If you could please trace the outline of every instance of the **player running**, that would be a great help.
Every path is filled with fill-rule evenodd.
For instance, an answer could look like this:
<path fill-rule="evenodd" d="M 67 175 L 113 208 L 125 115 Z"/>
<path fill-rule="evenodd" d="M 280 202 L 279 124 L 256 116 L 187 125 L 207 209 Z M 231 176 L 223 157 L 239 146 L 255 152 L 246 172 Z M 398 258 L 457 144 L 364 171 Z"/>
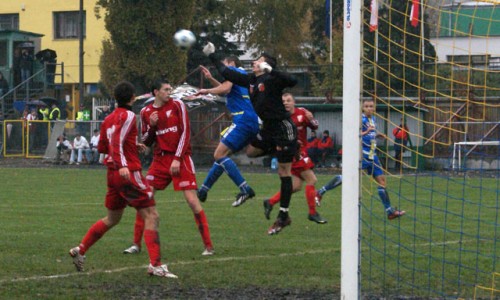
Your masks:
<path fill-rule="evenodd" d="M 190 133 L 190 123 L 184 102 L 169 97 L 173 87 L 165 80 L 158 80 L 153 84 L 152 93 L 155 97 L 153 103 L 141 109 L 141 116 L 142 138 L 144 143 L 149 146 L 155 143 L 153 151 L 153 161 L 148 171 L 146 178 L 154 191 L 163 190 L 172 182 L 175 191 L 183 191 L 184 196 L 194 215 L 195 221 L 202 238 L 205 248 L 202 255 L 214 255 L 207 218 L 197 196 L 197 188 L 194 165 L 191 156 Z M 144 220 L 141 215 L 137 214 L 134 229 L 134 240 L 132 246 L 124 250 L 125 254 L 139 253 L 144 226 Z"/>
<path fill-rule="evenodd" d="M 298 150 L 296 127 L 291 120 L 289 114 L 285 109 L 282 100 L 283 89 L 292 87 L 297 84 L 297 80 L 288 74 L 274 70 L 277 62 L 275 58 L 265 53 L 252 63 L 253 74 L 249 75 L 232 70 L 219 61 L 214 55 L 215 47 L 212 43 L 208 43 L 203 49 L 204 54 L 208 56 L 225 79 L 237 85 L 248 88 L 251 101 L 257 114 L 263 122 L 262 127 L 257 136 L 247 148 L 247 156 L 254 157 L 275 153 L 278 160 L 278 173 L 281 183 L 280 211 L 277 219 L 268 231 L 269 235 L 277 234 L 286 226 L 292 224 L 288 213 L 292 190 L 291 163 Z"/>
<path fill-rule="evenodd" d="M 155 276 L 175 278 L 178 277 L 169 271 L 166 264 L 161 264 L 160 245 L 158 230 L 159 216 L 156 209 L 152 191 L 142 175 L 140 161 L 138 155 L 138 147 L 145 149 L 144 144 L 137 144 L 137 136 L 136 117 L 132 110 L 132 105 L 135 100 L 135 90 L 132 84 L 128 82 L 121 82 L 114 88 L 114 95 L 119 107 L 106 118 L 101 126 L 100 137 L 98 145 L 99 153 L 107 154 L 105 162 L 108 168 L 107 175 L 107 183 L 108 189 L 105 200 L 105 205 L 108 209 L 107 216 L 93 224 L 84 237 L 79 246 L 70 249 L 69 253 L 73 258 L 73 262 L 76 267 L 77 271 L 84 271 L 85 252 L 104 235 L 107 231 L 120 222 L 124 209 L 127 205 L 135 208 L 144 221 L 144 236 L 150 259 L 148 273 Z"/>
<path fill-rule="evenodd" d="M 299 107 L 295 107 L 295 100 L 291 93 L 285 93 L 282 97 L 285 108 L 291 115 L 291 119 L 297 128 L 297 134 L 300 147 L 300 157 L 295 159 L 292 163 L 291 172 L 293 176 L 293 193 L 301 191 L 303 182 L 306 182 L 305 191 L 305 195 L 309 209 L 308 219 L 319 224 L 324 224 L 328 222 L 321 217 L 316 210 L 315 199 L 316 193 L 315 186 L 317 179 L 313 170 L 314 164 L 307 154 L 305 149 L 307 144 L 307 127 L 315 131 L 318 127 L 318 122 L 310 111 L 304 108 Z M 270 214 L 274 205 L 280 201 L 280 192 L 278 192 L 270 198 L 263 201 L 265 217 L 270 220 Z"/>
<path fill-rule="evenodd" d="M 378 157 L 376 154 L 376 139 L 377 135 L 376 128 L 376 121 L 374 115 L 375 110 L 374 99 L 364 99 L 362 107 L 362 127 L 361 131 L 362 141 L 362 152 L 363 154 L 362 169 L 367 171 L 368 175 L 372 175 L 378 185 L 378 193 L 387 214 L 388 219 L 392 220 L 402 216 L 407 212 L 394 209 L 391 206 L 389 196 L 386 190 L 386 179 Z"/>
<path fill-rule="evenodd" d="M 247 88 L 236 85 L 227 80 L 222 83 L 213 78 L 209 70 L 201 65 L 202 72 L 214 87 L 210 89 L 200 89 L 197 94 L 226 94 L 226 105 L 232 115 L 233 121 L 231 125 L 222 132 L 222 137 L 214 153 L 214 157 L 215 161 L 208 173 L 201 187 L 198 191 L 198 197 L 203 203 L 207 198 L 208 192 L 223 173 L 226 172 L 231 179 L 240 190 L 232 206 L 236 207 L 242 204 L 247 200 L 255 196 L 255 192 L 247 183 L 240 172 L 237 166 L 229 156 L 239 151 L 249 144 L 255 137 L 259 130 L 258 118 L 253 107 L 249 97 Z M 246 75 L 246 71 L 240 68 L 241 64 L 238 58 L 230 56 L 224 59 L 223 63 L 227 68 Z"/>

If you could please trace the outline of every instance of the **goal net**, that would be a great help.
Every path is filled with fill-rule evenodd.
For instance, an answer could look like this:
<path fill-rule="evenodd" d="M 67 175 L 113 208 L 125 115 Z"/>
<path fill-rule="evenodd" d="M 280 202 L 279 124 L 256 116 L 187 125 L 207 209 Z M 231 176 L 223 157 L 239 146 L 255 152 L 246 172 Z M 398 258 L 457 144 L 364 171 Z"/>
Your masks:
<path fill-rule="evenodd" d="M 360 171 L 359 199 L 360 225 L 359 266 L 358 284 L 361 297 L 475 298 L 477 287 L 491 285 L 491 277 L 500 271 L 497 260 L 500 256 L 500 146 L 500 1 L 398 0 L 367 0 L 361 3 L 360 31 L 361 35 L 361 76 L 360 99 L 374 99 L 377 132 L 385 136 L 378 138 L 376 151 L 386 178 L 386 191 L 392 208 L 407 211 L 404 216 L 390 220 L 381 199 L 380 184 L 364 170 Z M 498 287 L 490 289 L 492 299 L 499 299 Z M 351 26 L 349 19 L 355 11 L 355 5 L 344 19 Z M 344 64 L 349 59 L 344 48 Z M 346 0 L 348 9 L 355 1 Z M 343 218 L 349 217 L 343 209 Z"/>

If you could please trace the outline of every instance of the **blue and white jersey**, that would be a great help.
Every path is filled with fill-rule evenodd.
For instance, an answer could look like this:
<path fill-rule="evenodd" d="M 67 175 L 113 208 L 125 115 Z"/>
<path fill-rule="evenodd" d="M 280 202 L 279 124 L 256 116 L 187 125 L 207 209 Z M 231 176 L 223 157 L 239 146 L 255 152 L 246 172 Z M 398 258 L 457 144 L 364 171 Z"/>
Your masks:
<path fill-rule="evenodd" d="M 233 123 L 255 123 L 258 127 L 258 118 L 256 113 L 250 100 L 248 89 L 235 84 L 233 85 L 230 92 L 226 95 L 227 101 L 226 105 L 230 112 L 233 118 Z M 246 75 L 248 73 L 244 70 L 236 67 L 228 66 L 230 69 Z"/>
<path fill-rule="evenodd" d="M 374 158 L 376 149 L 376 130 L 374 129 L 367 133 L 366 135 L 362 136 L 362 148 L 363 156 L 371 160 Z M 366 114 L 362 114 L 362 132 L 367 131 L 369 126 L 376 128 L 376 121 L 374 116 L 368 117 L 364 115 Z"/>

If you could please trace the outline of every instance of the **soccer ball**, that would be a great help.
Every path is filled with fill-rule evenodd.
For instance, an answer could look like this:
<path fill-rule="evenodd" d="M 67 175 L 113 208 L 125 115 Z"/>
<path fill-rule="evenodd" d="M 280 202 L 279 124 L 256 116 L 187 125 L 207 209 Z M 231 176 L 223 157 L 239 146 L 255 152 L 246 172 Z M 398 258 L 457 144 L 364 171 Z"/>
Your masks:
<path fill-rule="evenodd" d="M 189 48 L 196 42 L 196 38 L 193 32 L 185 29 L 180 29 L 182 30 L 177 31 L 174 36 L 174 44 L 178 47 L 183 50 L 185 50 Z"/>

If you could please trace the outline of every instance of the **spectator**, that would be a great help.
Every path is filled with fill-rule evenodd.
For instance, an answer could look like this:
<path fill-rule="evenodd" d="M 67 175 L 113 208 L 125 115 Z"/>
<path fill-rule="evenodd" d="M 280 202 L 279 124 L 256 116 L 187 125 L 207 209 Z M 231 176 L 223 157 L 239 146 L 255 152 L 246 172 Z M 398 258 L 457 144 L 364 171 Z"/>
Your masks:
<path fill-rule="evenodd" d="M 79 133 L 77 133 L 73 142 L 73 148 L 72 150 L 69 164 L 74 164 L 75 162 L 75 155 L 77 155 L 77 159 L 76 164 L 79 165 L 82 163 L 83 155 L 84 151 L 87 161 L 88 161 L 91 154 L 90 151 L 90 147 L 88 142 L 84 136 L 83 136 Z"/>
<path fill-rule="evenodd" d="M 29 114 L 28 114 L 26 118 L 27 124 L 26 129 L 27 127 L 27 133 L 29 133 L 29 148 L 30 152 L 33 148 L 33 147 L 38 146 L 37 144 L 38 138 L 36 134 L 37 128 L 37 124 L 34 123 L 36 122 L 30 122 L 38 119 L 38 114 L 37 109 L 36 107 L 32 107 Z"/>
<path fill-rule="evenodd" d="M 317 165 L 319 161 L 318 160 L 318 147 L 319 139 L 317 138 L 316 131 L 312 130 L 310 134 L 310 136 L 307 140 L 306 150 L 308 154 L 308 155 L 313 161 L 315 165 Z"/>
<path fill-rule="evenodd" d="M 102 159 L 100 159 L 100 155 L 98 151 L 98 146 L 100 135 L 99 130 L 95 128 L 93 136 L 91 137 L 90 144 L 90 151 L 91 155 L 89 158 L 89 163 L 92 164 L 96 164 L 102 161 Z"/>
<path fill-rule="evenodd" d="M 329 132 L 328 130 L 324 130 L 323 132 L 323 136 L 318 143 L 318 153 L 321 158 L 321 163 L 320 165 L 324 167 L 326 166 L 326 158 L 333 153 L 333 148 L 334 146 L 332 138 L 329 136 Z"/>
<path fill-rule="evenodd" d="M 99 115 L 99 120 L 103 120 L 111 113 L 110 111 L 110 107 L 108 105 L 104 105 L 102 108 L 102 110 Z"/>
<path fill-rule="evenodd" d="M 23 82 L 27 80 L 31 77 L 33 64 L 33 58 L 27 49 L 23 49 L 22 52 L 20 59 L 20 61 L 21 81 Z"/>
<path fill-rule="evenodd" d="M 55 163 L 59 164 L 66 163 L 68 162 L 68 158 L 72 151 L 72 147 L 71 143 L 67 140 L 65 135 L 63 134 L 58 137 L 56 145 L 56 150 L 57 148 Z M 63 159 L 61 161 L 61 157 L 62 155 Z"/>
<path fill-rule="evenodd" d="M 49 115 L 49 120 L 52 121 L 56 121 L 60 119 L 60 110 L 54 102 L 51 107 L 51 109 Z"/>
<path fill-rule="evenodd" d="M 401 171 L 402 153 L 406 152 L 406 148 L 409 140 L 409 135 L 408 137 L 409 130 L 406 123 L 404 118 L 401 118 L 401 122 L 399 126 L 393 129 L 393 133 L 395 140 L 394 140 L 395 162 L 395 169 Z"/>
<path fill-rule="evenodd" d="M 0 97 L 9 91 L 9 84 L 5 77 L 4 76 L 2 72 L 0 72 Z"/>

